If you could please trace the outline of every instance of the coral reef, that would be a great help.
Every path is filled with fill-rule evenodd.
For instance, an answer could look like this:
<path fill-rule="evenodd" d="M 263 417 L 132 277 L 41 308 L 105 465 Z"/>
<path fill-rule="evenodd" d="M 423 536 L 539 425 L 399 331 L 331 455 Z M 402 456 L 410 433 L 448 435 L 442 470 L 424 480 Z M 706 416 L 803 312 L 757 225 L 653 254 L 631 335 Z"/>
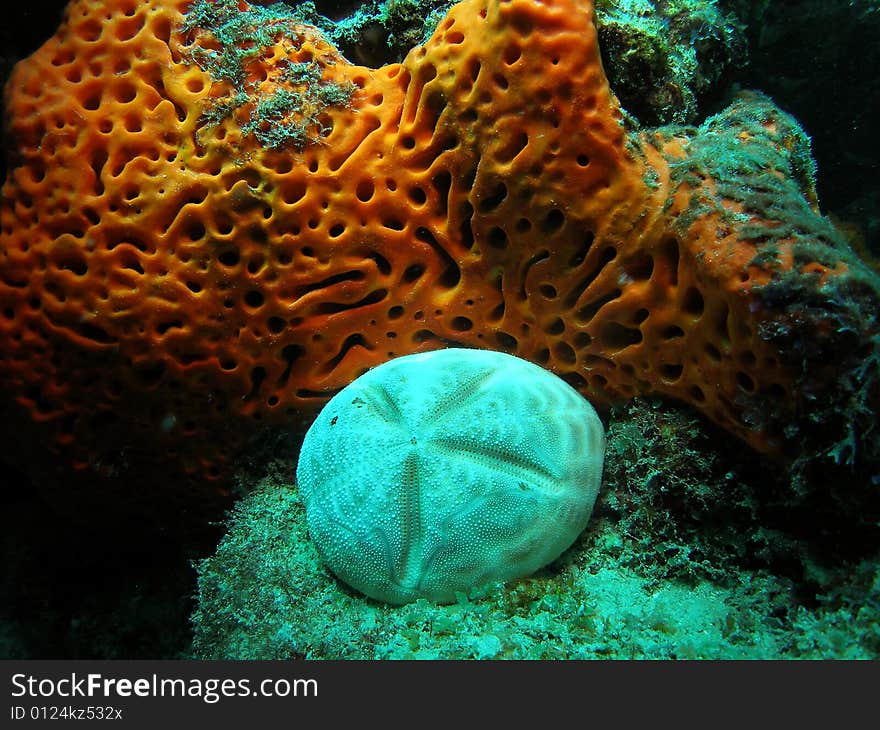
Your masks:
<path fill-rule="evenodd" d="M 877 279 L 817 211 L 807 141 L 795 121 L 761 97 L 743 98 L 699 128 L 629 129 L 602 71 L 590 1 L 468 0 L 453 7 L 426 45 L 413 49 L 402 63 L 374 69 L 351 65 L 317 32 L 277 7 L 259 10 L 233 0 L 74 0 L 59 33 L 16 70 L 6 91 L 11 162 L 0 211 L 0 386 L 14 403 L 16 431 L 25 419 L 79 468 L 130 476 L 159 455 L 189 476 L 219 478 L 243 441 L 269 423 L 297 427 L 334 393 L 372 366 L 404 354 L 457 344 L 510 352 L 553 370 L 599 405 L 638 394 L 661 394 L 693 405 L 720 426 L 762 452 L 796 460 L 817 457 L 826 465 L 877 463 L 873 415 L 878 399 Z"/>
<path fill-rule="evenodd" d="M 605 475 L 594 517 L 581 539 L 560 559 L 535 575 L 507 585 L 494 585 L 460 596 L 456 604 L 441 606 L 422 600 L 395 608 L 361 598 L 327 572 L 307 532 L 304 511 L 285 460 L 271 462 L 257 489 L 237 505 L 215 554 L 199 564 L 199 598 L 193 617 L 195 655 L 200 658 L 509 659 L 706 658 L 719 659 L 877 659 L 880 655 L 880 586 L 875 537 L 849 535 L 847 525 L 816 527 L 788 508 L 767 514 L 767 470 L 742 462 L 735 448 L 719 454 L 716 434 L 684 411 L 637 400 L 611 417 Z M 832 544 L 848 537 L 851 553 L 835 556 Z"/>
<path fill-rule="evenodd" d="M 573 543 L 589 520 L 601 480 L 605 443 L 603 426 L 592 406 L 564 381 L 536 365 L 502 353 L 457 348 L 396 358 L 362 375 L 336 395 L 320 413 L 304 438 L 297 469 L 297 485 L 305 506 L 310 535 L 333 573 L 371 598 L 396 604 L 423 598 L 438 602 L 454 602 L 456 595 L 485 584 L 528 575 L 552 561 Z"/>

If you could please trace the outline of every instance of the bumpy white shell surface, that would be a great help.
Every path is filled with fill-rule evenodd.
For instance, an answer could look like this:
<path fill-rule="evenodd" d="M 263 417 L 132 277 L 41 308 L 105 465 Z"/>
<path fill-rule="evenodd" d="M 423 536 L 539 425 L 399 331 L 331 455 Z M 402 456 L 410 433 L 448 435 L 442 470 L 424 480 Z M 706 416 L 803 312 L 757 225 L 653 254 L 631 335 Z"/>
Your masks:
<path fill-rule="evenodd" d="M 490 582 L 526 576 L 559 556 L 587 525 L 600 485 L 605 445 L 604 428 L 591 404 L 559 377 L 522 359 L 496 352 L 453 348 L 394 359 L 364 374 L 330 400 L 306 434 L 297 468 L 297 482 L 305 507 L 309 532 L 329 568 L 342 580 L 369 597 L 396 605 L 423 597 L 438 603 L 455 601 L 456 594 Z"/>

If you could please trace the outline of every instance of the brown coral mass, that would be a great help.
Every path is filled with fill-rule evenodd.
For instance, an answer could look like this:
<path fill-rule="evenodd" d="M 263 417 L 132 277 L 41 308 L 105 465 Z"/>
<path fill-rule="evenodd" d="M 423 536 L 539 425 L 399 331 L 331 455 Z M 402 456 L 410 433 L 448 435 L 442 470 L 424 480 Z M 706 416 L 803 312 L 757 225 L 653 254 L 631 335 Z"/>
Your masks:
<path fill-rule="evenodd" d="M 763 452 L 778 451 L 783 435 L 778 421 L 760 417 L 765 410 L 792 414 L 799 407 L 798 372 L 766 331 L 768 303 L 756 293 L 786 271 L 807 277 L 817 289 L 830 278 L 851 276 L 852 263 L 828 241 L 812 240 L 824 255 L 796 256 L 804 232 L 781 229 L 784 216 L 724 189 L 731 181 L 707 175 L 707 138 L 724 133 L 734 147 L 760 146 L 790 167 L 736 172 L 776 177 L 809 214 L 809 183 L 797 179 L 791 157 L 796 141 L 781 113 L 767 105 L 750 126 L 730 117 L 703 131 L 629 132 L 602 70 L 590 2 L 573 0 L 466 0 L 453 8 L 425 46 L 415 48 L 402 63 L 374 70 L 349 64 L 311 28 L 278 18 L 262 29 L 273 41 L 244 67 L 249 85 L 267 99 L 282 89 L 300 93 L 289 72 L 306 64 L 321 71 L 314 83 L 355 89 L 348 102 L 327 104 L 303 144 L 261 145 L 281 116 L 257 123 L 254 103 L 223 116 L 209 113 L 234 94 L 233 81 L 213 76 L 194 60 L 220 52 L 212 30 L 186 23 L 189 0 L 73 0 L 58 34 L 16 69 L 6 92 L 12 170 L 3 189 L 0 241 L 0 384 L 33 419 L 46 425 L 55 448 L 72 451 L 79 466 L 101 467 L 135 448 L 167 456 L 194 475 L 218 475 L 239 441 L 261 424 L 286 423 L 312 410 L 368 368 L 400 355 L 454 344 L 508 351 L 555 371 L 597 404 L 638 394 L 661 394 L 691 403 L 714 421 Z"/>

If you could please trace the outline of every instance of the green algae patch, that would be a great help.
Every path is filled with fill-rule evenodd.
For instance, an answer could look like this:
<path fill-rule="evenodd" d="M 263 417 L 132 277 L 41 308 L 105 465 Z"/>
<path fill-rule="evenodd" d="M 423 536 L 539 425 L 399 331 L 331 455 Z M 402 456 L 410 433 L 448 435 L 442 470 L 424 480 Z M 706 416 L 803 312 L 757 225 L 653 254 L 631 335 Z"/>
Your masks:
<path fill-rule="evenodd" d="M 248 74 L 248 67 L 263 58 L 269 49 L 280 43 L 291 52 L 298 50 L 304 41 L 297 28 L 301 16 L 282 2 L 265 7 L 252 6 L 240 11 L 236 0 L 197 0 L 190 9 L 179 29 L 183 37 L 194 42 L 183 47 L 184 57 L 209 74 L 220 92 L 207 102 L 201 118 L 203 128 L 217 129 L 228 118 L 239 123 L 243 136 L 255 139 L 263 149 L 288 149 L 301 150 L 310 143 L 321 142 L 328 131 L 320 120 L 329 107 L 349 107 L 357 86 L 349 82 L 338 83 L 325 78 L 320 60 L 294 61 L 283 59 L 271 71 L 275 76 L 269 84 Z"/>

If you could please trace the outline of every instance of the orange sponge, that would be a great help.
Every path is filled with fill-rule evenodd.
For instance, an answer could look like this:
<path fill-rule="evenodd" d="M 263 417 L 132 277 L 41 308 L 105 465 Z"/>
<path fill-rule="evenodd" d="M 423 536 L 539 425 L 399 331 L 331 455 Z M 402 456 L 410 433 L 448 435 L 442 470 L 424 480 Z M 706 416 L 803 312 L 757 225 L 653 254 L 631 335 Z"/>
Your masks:
<path fill-rule="evenodd" d="M 836 379 L 809 366 L 845 322 L 871 342 L 865 311 L 876 311 L 877 283 L 816 212 L 807 142 L 795 123 L 763 98 L 744 99 L 699 129 L 629 130 L 603 73 L 589 0 L 467 0 L 453 7 L 430 41 L 399 64 L 373 69 L 351 65 L 316 32 L 279 12 L 231 0 L 73 0 L 58 34 L 16 69 L 6 90 L 7 122 L 13 144 L 0 217 L 0 385 L 83 466 L 115 468 L 128 450 L 169 453 L 191 474 L 217 475 L 242 439 L 262 424 L 288 423 L 309 413 L 365 370 L 396 356 L 455 344 L 508 351 L 553 370 L 598 404 L 638 394 L 661 394 L 691 403 L 724 428 L 764 452 L 781 452 L 810 405 L 804 400 Z"/>

